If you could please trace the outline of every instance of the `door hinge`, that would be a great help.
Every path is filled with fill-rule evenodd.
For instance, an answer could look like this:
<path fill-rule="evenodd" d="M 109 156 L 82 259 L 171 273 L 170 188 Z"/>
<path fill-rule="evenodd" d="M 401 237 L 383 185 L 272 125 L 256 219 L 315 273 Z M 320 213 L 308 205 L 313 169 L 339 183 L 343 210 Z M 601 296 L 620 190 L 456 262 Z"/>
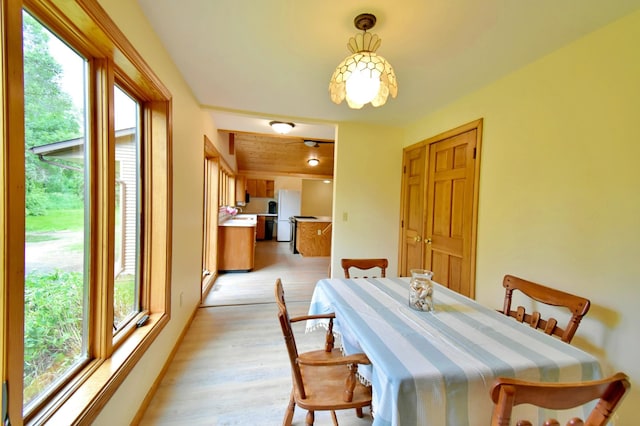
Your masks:
<path fill-rule="evenodd" d="M 2 425 L 5 426 L 10 426 L 11 424 L 9 419 L 8 408 L 8 386 L 6 381 L 5 380 L 2 384 Z"/>
<path fill-rule="evenodd" d="M 473 151 L 473 159 L 476 159 L 476 148 L 474 148 Z"/>
<path fill-rule="evenodd" d="M 404 165 L 403 168 L 403 174 L 406 174 L 406 165 Z"/>

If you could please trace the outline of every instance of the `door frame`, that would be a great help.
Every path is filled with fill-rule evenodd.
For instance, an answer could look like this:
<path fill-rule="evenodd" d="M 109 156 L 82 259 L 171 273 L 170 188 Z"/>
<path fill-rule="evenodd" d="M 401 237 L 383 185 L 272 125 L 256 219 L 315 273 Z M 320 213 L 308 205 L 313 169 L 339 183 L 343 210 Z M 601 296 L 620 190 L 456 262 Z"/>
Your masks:
<path fill-rule="evenodd" d="M 431 144 L 437 143 L 475 129 L 476 131 L 475 165 L 474 174 L 472 220 L 471 226 L 470 269 L 470 273 L 469 278 L 472 291 L 471 297 L 475 299 L 475 289 L 476 269 L 478 216 L 480 172 L 482 145 L 483 123 L 483 118 L 478 119 L 441 133 L 412 145 L 408 146 L 403 149 L 403 159 L 407 151 L 419 148 L 420 146 L 424 146 L 426 150 L 425 171 L 425 179 L 424 192 L 423 196 L 426 202 L 428 184 L 427 180 L 429 175 L 429 150 Z M 401 200 L 400 229 L 398 253 L 398 265 L 403 265 L 403 247 L 405 235 L 405 230 L 403 224 L 408 213 L 405 204 L 406 199 L 405 176 L 403 172 L 401 192 Z M 422 213 L 423 229 L 423 233 L 426 228 L 427 222 L 427 206 L 425 205 Z M 423 251 L 422 268 L 425 263 L 426 250 Z"/>

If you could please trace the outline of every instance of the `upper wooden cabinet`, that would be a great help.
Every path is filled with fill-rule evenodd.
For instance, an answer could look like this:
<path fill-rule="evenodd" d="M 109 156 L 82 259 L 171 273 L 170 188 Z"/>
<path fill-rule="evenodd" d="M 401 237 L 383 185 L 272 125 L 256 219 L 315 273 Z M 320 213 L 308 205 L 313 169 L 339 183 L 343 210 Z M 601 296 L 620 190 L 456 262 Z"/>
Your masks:
<path fill-rule="evenodd" d="M 236 181 L 235 192 L 235 196 L 236 202 L 244 202 L 245 200 L 246 184 L 246 176 L 236 175 L 235 177 Z"/>
<path fill-rule="evenodd" d="M 267 180 L 265 181 L 266 185 L 266 197 L 270 198 L 274 198 L 275 193 L 274 190 L 274 181 L 272 180 Z"/>
<path fill-rule="evenodd" d="M 256 197 L 266 197 L 266 180 L 256 180 Z"/>
<path fill-rule="evenodd" d="M 246 179 L 246 190 L 249 194 L 252 197 L 258 196 L 256 195 L 257 189 L 257 183 L 256 179 Z"/>
<path fill-rule="evenodd" d="M 246 189 L 251 197 L 259 197 L 274 198 L 274 180 L 256 179 L 246 179 Z"/>

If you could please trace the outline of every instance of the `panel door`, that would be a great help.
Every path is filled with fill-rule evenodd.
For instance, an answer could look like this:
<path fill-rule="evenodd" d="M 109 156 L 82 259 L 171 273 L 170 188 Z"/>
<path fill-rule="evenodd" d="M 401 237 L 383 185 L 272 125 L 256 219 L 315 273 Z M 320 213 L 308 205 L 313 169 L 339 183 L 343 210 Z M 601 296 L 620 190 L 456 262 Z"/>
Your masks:
<path fill-rule="evenodd" d="M 424 245 L 422 241 L 424 233 L 425 209 L 425 176 L 426 147 L 423 145 L 415 148 L 409 149 L 404 151 L 403 166 L 402 218 L 401 239 L 402 243 L 399 270 L 399 276 L 410 276 L 410 269 L 424 267 Z"/>
<path fill-rule="evenodd" d="M 476 128 L 429 145 L 428 177 L 427 184 L 427 217 L 425 238 L 425 268 L 434 271 L 434 280 L 460 293 L 471 297 L 475 296 L 474 286 L 471 279 L 472 255 L 474 211 L 475 154 L 477 130 Z"/>

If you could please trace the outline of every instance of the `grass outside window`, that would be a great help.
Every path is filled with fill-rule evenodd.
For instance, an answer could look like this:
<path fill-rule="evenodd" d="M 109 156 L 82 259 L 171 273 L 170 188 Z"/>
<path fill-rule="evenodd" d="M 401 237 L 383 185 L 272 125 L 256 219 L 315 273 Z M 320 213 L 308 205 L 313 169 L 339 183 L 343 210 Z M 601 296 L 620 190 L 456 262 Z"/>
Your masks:
<path fill-rule="evenodd" d="M 2 153 L 3 206 L 2 227 L 4 274 L 0 275 L 3 314 L 2 372 L 7 382 L 6 395 L 8 417 L 12 424 L 90 423 L 139 360 L 169 319 L 171 244 L 171 95 L 95 0 L 72 2 L 64 0 L 0 0 L 4 22 L 3 71 L 3 119 L 5 134 Z M 113 116 L 116 90 L 124 92 L 136 103 L 135 120 L 136 149 L 134 206 L 138 230 L 133 230 L 136 267 L 123 268 L 129 245 L 126 229 L 125 196 L 121 188 L 123 165 L 117 146 L 121 135 Z M 75 82 L 84 85 L 83 108 L 73 110 L 71 97 L 56 83 L 61 64 L 48 51 L 47 31 L 60 39 L 79 60 L 85 76 Z M 147 327 L 136 329 L 133 319 L 146 313 L 151 316 Z M 61 100 L 39 104 L 38 100 L 52 94 Z"/>

